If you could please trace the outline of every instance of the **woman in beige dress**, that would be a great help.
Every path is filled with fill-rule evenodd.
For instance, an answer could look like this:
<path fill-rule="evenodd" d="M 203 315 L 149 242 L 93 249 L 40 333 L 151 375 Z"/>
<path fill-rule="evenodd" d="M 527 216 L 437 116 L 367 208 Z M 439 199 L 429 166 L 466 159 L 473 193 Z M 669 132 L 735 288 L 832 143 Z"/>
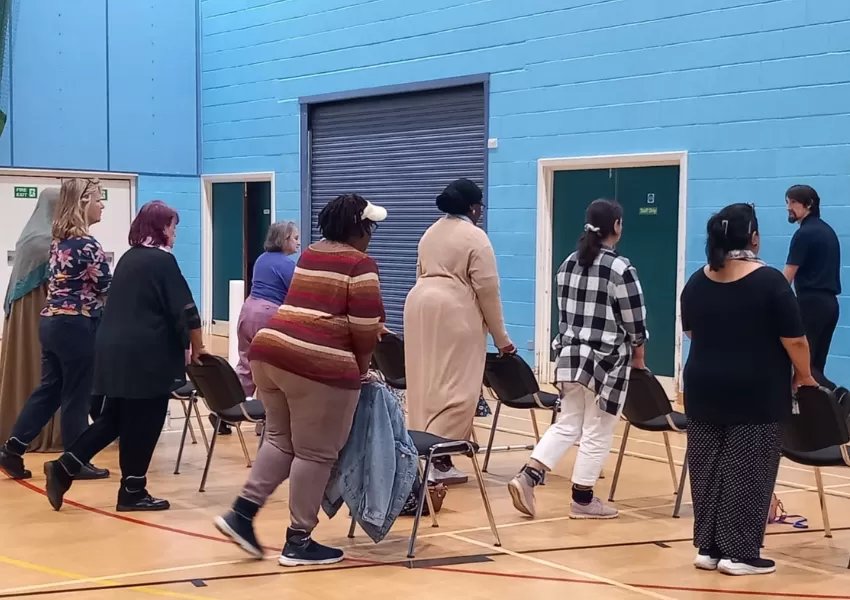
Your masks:
<path fill-rule="evenodd" d="M 34 211 L 16 243 L 13 267 L 5 298 L 5 321 L 2 339 L 2 357 L 0 361 L 0 440 L 7 439 L 24 404 L 41 380 L 41 346 L 39 340 L 40 314 L 46 303 L 49 271 L 48 266 L 52 236 L 52 223 L 59 196 L 59 188 L 47 188 L 41 192 Z M 57 414 L 48 424 L 32 443 L 29 450 L 37 452 L 55 452 L 63 450 Z"/>
<path fill-rule="evenodd" d="M 448 186 L 437 198 L 437 208 L 447 215 L 429 228 L 419 243 L 416 284 L 407 297 L 404 310 L 404 336 L 409 428 L 453 439 L 471 439 L 474 417 L 481 390 L 485 363 L 488 330 L 500 352 L 513 354 L 516 350 L 506 331 L 503 317 L 495 255 L 486 233 L 476 225 L 483 211 L 482 190 L 468 179 L 459 179 Z M 467 482 L 467 476 L 454 467 L 449 457 L 436 460 L 432 471 L 434 482 L 449 485 Z"/>

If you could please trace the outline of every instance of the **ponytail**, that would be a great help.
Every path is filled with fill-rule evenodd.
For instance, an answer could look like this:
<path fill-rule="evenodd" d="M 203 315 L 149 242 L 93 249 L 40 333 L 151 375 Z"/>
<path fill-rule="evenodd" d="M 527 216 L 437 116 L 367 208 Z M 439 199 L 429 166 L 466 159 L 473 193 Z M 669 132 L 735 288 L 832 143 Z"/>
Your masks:
<path fill-rule="evenodd" d="M 622 207 L 615 200 L 599 199 L 591 203 L 586 210 L 584 231 L 579 238 L 577 245 L 577 257 L 579 265 L 584 268 L 591 266 L 599 255 L 603 246 L 603 240 L 615 235 L 615 223 L 622 221 L 623 214 Z"/>
<path fill-rule="evenodd" d="M 758 232 L 758 223 L 754 208 L 751 204 L 737 203 L 725 207 L 719 212 L 711 217 L 707 223 L 706 256 L 710 271 L 718 271 L 724 267 L 729 252 L 737 250 L 746 250 L 751 248 L 753 241 L 753 235 Z"/>

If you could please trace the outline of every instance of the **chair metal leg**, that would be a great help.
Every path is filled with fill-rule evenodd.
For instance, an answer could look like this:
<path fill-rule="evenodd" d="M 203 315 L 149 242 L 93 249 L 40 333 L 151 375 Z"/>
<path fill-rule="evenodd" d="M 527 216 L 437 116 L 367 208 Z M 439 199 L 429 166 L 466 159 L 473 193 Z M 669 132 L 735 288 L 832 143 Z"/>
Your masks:
<path fill-rule="evenodd" d="M 824 533 L 826 538 L 833 538 L 832 534 L 828 514 L 821 472 L 820 468 L 816 467 L 815 466 L 814 471 L 819 499 L 824 527 Z"/>
<path fill-rule="evenodd" d="M 470 452 L 470 456 L 478 483 L 485 509 L 488 518 L 489 524 L 495 540 L 495 546 L 500 547 L 501 543 L 491 506 L 485 487 L 482 473 L 475 453 Z"/>
<path fill-rule="evenodd" d="M 241 423 L 236 423 L 235 427 L 242 449 L 244 457 L 246 461 L 246 466 L 251 469 L 252 463 L 247 447 L 241 427 Z"/>
<path fill-rule="evenodd" d="M 176 460 L 174 474 L 178 475 L 185 444 L 186 440 L 187 432 L 190 426 L 190 419 L 188 416 L 185 420 L 183 430 L 181 435 L 181 439 Z M 186 408 L 184 404 L 184 409 Z"/>
<path fill-rule="evenodd" d="M 487 473 L 488 466 L 495 436 L 497 424 L 500 412 L 501 402 L 497 401 L 496 408 L 494 413 L 487 447 L 482 470 Z"/>
<path fill-rule="evenodd" d="M 677 496 L 673 512 L 673 518 L 678 518 L 683 500 L 685 483 L 688 471 L 688 453 L 686 449 L 684 457 L 682 470 L 680 479 L 678 483 L 678 488 L 676 494 Z"/>
<path fill-rule="evenodd" d="M 417 507 L 416 513 L 410 538 L 408 553 L 407 557 L 411 559 L 415 557 L 415 547 L 419 524 L 421 517 L 425 500 L 427 493 L 427 481 L 432 465 L 433 456 L 429 453 L 426 459 L 423 475 L 423 484 L 420 488 L 420 492 Z"/>
<path fill-rule="evenodd" d="M 208 453 L 210 449 L 210 444 L 207 437 L 202 418 L 200 412 L 197 398 L 193 398 L 192 403 L 200 431 L 201 436 L 205 446 L 205 449 Z"/>
<path fill-rule="evenodd" d="M 618 455 L 614 473 L 609 493 L 608 501 L 613 503 L 623 458 L 631 425 L 627 420 L 623 433 L 620 449 Z"/>
<path fill-rule="evenodd" d="M 674 492 L 675 494 L 678 487 L 678 479 L 677 475 L 670 442 L 668 432 L 663 432 L 663 436 L 669 465 L 670 469 Z"/>
<path fill-rule="evenodd" d="M 560 399 L 556 399 L 552 412 L 552 416 L 551 420 L 550 425 L 555 423 L 560 412 L 561 404 Z"/>
<path fill-rule="evenodd" d="M 258 452 L 260 451 L 259 450 L 262 446 L 265 440 L 266 434 L 266 422 L 262 421 L 261 425 L 260 434 L 260 439 L 258 443 Z"/>
<path fill-rule="evenodd" d="M 199 492 L 204 492 L 207 479 L 216 441 L 218 436 L 218 430 L 222 420 L 217 416 L 215 420 L 215 425 L 207 454 L 207 456 L 201 482 L 199 489 Z"/>
<path fill-rule="evenodd" d="M 188 429 L 193 445 L 197 444 L 197 440 L 194 431 L 194 429 L 191 424 L 191 401 L 184 400 L 180 400 L 181 405 L 184 412 L 184 415 L 188 424 Z"/>
<path fill-rule="evenodd" d="M 350 539 L 354 539 L 355 536 L 356 520 L 353 514 L 352 513 L 349 531 L 347 537 Z"/>
<path fill-rule="evenodd" d="M 432 522 L 432 528 L 438 528 L 439 524 L 436 513 L 430 493 L 425 493 L 427 494 L 425 496 Z M 427 491 L 427 481 L 425 480 L 423 467 L 421 461 L 418 461 L 418 469 L 419 475 Z"/>
<path fill-rule="evenodd" d="M 539 425 L 538 425 L 536 417 L 536 413 L 534 409 L 530 410 L 532 426 L 535 438 L 535 444 L 539 443 L 540 439 Z"/>

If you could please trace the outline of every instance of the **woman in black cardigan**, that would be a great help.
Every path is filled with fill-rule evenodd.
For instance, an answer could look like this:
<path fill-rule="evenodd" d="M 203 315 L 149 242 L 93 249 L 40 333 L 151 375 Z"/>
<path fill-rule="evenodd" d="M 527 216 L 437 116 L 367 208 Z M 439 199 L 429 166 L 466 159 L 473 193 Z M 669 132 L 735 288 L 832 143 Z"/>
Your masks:
<path fill-rule="evenodd" d="M 110 297 L 97 333 L 94 384 L 94 393 L 105 396 L 103 413 L 58 460 L 47 462 L 44 469 L 47 480 L 47 496 L 54 509 L 59 510 L 64 496 L 82 467 L 94 456 L 117 438 L 119 442 L 119 460 L 122 476 L 117 505 L 117 511 L 156 511 L 169 509 L 169 502 L 151 496 L 146 490 L 146 474 L 167 413 L 170 392 L 185 381 L 186 350 L 191 348 L 192 359 L 204 352 L 200 317 L 188 286 L 171 251 L 179 218 L 175 211 L 160 201 L 153 201 L 142 207 L 130 228 L 129 239 L 131 249 L 122 256 L 115 270 Z"/>

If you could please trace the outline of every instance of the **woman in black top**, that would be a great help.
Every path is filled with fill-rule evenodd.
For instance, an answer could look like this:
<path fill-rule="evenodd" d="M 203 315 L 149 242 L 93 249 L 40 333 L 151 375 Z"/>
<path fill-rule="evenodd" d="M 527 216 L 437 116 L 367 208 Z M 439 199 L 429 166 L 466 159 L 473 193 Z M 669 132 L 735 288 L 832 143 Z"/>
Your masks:
<path fill-rule="evenodd" d="M 760 558 L 760 549 L 780 459 L 780 421 L 791 413 L 793 364 L 793 386 L 816 385 L 811 375 L 808 346 L 795 296 L 781 272 L 765 265 L 755 257 L 759 246 L 758 226 L 754 206 L 734 203 L 709 219 L 706 252 L 709 264 L 693 274 L 681 294 L 682 328 L 692 341 L 684 373 L 685 408 L 688 419 L 688 460 L 695 517 L 694 544 L 700 549 L 694 566 L 738 576 L 774 572 L 775 562 Z"/>
<path fill-rule="evenodd" d="M 129 240 L 131 249 L 122 256 L 115 270 L 110 297 L 97 333 L 94 384 L 94 393 L 106 396 L 102 414 L 59 459 L 45 464 L 48 499 L 55 510 L 59 510 L 64 495 L 84 464 L 114 440 L 119 438 L 119 460 L 122 476 L 117 505 L 117 511 L 151 511 L 169 509 L 169 502 L 151 497 L 146 488 L 146 474 L 165 419 L 171 390 L 185 382 L 186 350 L 190 348 L 193 359 L 204 352 L 200 317 L 188 286 L 171 251 L 179 215 L 159 200 L 144 205 L 130 227 Z"/>

